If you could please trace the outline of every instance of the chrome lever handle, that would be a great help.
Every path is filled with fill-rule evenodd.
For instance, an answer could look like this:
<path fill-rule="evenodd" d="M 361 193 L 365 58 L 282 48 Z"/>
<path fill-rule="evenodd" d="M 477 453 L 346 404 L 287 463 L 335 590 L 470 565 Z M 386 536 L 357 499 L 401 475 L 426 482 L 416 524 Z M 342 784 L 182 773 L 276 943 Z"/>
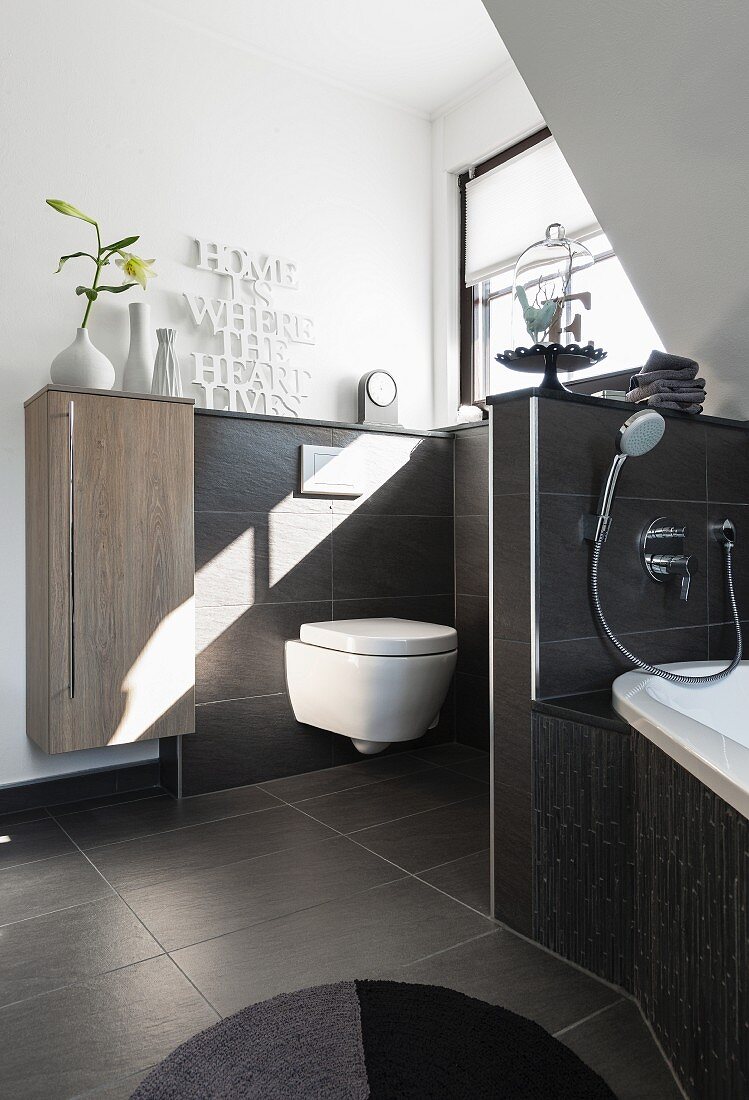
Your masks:
<path fill-rule="evenodd" d="M 646 555 L 646 566 L 651 575 L 656 579 L 666 579 L 671 576 L 677 576 L 681 577 L 680 599 L 684 601 L 688 600 L 692 577 L 698 570 L 698 561 L 694 555 Z"/>

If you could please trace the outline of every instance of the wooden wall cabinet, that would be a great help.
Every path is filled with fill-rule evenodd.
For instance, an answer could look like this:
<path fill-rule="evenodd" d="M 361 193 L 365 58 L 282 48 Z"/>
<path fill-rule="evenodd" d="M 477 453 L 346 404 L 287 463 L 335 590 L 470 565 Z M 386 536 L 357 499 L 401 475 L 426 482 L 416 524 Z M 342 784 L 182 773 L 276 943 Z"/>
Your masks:
<path fill-rule="evenodd" d="M 26 402 L 27 735 L 49 754 L 194 732 L 194 659 L 193 402 L 50 386 Z"/>

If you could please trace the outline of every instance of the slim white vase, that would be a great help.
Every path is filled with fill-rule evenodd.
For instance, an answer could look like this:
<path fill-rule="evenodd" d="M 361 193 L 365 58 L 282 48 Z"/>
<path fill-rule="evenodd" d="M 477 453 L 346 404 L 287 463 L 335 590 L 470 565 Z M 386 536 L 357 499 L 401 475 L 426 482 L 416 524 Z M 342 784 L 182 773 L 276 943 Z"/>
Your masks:
<path fill-rule="evenodd" d="M 156 330 L 158 345 L 154 369 L 151 393 L 174 397 L 182 397 L 182 389 L 179 363 L 176 353 L 176 342 L 177 330 L 169 328 L 160 328 Z"/>
<path fill-rule="evenodd" d="M 79 327 L 73 342 L 55 357 L 51 365 L 51 380 L 54 384 L 96 389 L 112 389 L 115 379 L 115 370 L 109 359 L 91 344 L 87 328 Z"/>
<path fill-rule="evenodd" d="M 127 392 L 146 393 L 151 392 L 153 373 L 153 350 L 150 331 L 150 306 L 143 302 L 129 303 L 130 333 L 130 342 L 128 355 L 125 363 L 122 382 L 122 390 Z"/>

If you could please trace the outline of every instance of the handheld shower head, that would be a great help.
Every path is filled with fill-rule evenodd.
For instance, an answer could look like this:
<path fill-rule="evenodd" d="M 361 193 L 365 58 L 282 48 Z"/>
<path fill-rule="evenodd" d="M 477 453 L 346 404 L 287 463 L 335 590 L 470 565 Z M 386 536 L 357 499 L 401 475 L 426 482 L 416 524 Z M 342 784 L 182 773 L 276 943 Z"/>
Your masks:
<path fill-rule="evenodd" d="M 595 518 L 595 532 L 593 542 L 605 541 L 611 522 L 611 511 L 620 472 L 627 458 L 642 456 L 654 448 L 660 441 L 665 431 L 665 420 L 657 411 L 646 409 L 637 412 L 627 419 L 619 430 L 617 437 L 618 452 L 614 457 L 599 503 L 598 514 Z"/>

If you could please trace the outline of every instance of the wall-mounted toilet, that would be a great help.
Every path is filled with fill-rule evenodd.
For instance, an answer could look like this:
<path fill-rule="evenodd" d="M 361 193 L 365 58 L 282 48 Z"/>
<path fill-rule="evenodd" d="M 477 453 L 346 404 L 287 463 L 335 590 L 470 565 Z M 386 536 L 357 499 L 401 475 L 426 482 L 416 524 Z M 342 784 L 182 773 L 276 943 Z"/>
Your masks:
<path fill-rule="evenodd" d="M 367 755 L 384 750 L 390 743 L 417 739 L 436 724 L 457 662 L 457 632 L 451 627 L 396 618 L 372 618 L 306 623 L 300 627 L 300 640 L 286 642 L 286 678 L 293 711 L 298 721 L 350 737 L 357 750 Z"/>

